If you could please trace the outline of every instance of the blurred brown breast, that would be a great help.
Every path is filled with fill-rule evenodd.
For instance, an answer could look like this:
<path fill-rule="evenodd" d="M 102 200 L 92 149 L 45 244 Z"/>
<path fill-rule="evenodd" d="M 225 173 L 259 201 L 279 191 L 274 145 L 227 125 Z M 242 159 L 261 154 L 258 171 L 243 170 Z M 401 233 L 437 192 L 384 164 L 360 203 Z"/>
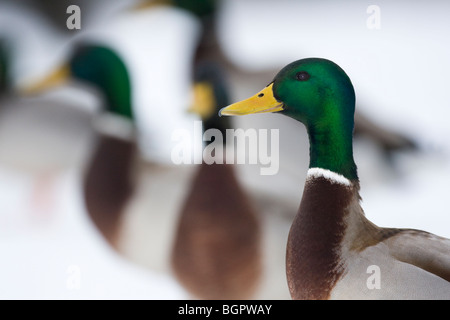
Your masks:
<path fill-rule="evenodd" d="M 202 164 L 193 182 L 180 216 L 172 254 L 172 264 L 176 275 L 180 281 L 194 296 L 204 299 L 249 299 L 255 290 L 261 273 L 261 232 L 258 218 L 241 188 L 235 176 L 233 166 L 214 164 L 210 165 Z"/>
<path fill-rule="evenodd" d="M 120 219 L 126 204 L 131 196 L 133 189 L 131 174 L 136 153 L 136 146 L 135 142 L 128 141 L 109 136 L 103 135 L 99 137 L 98 144 L 86 172 L 84 182 L 84 197 L 88 213 L 94 223 L 109 243 L 115 246 L 117 241 Z"/>

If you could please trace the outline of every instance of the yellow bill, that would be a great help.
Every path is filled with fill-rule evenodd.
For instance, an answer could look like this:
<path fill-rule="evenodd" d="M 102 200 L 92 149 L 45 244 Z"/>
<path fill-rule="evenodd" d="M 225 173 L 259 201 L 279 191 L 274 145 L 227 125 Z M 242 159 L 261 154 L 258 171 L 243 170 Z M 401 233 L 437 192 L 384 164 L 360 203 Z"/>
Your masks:
<path fill-rule="evenodd" d="M 193 102 L 191 106 L 187 111 L 198 114 L 203 119 L 207 119 L 213 114 L 216 109 L 216 103 L 214 95 L 214 91 L 212 85 L 207 82 L 196 82 L 193 88 Z"/>
<path fill-rule="evenodd" d="M 36 83 L 32 84 L 24 89 L 24 94 L 34 94 L 39 93 L 58 86 L 62 85 L 68 81 L 71 73 L 68 65 L 64 65 L 53 72 L 46 77 Z"/>
<path fill-rule="evenodd" d="M 283 109 L 283 103 L 276 100 L 273 94 L 273 83 L 268 86 L 253 96 L 245 100 L 235 103 L 224 108 L 220 110 L 219 114 L 220 116 L 225 115 L 243 115 L 261 113 L 268 113 L 282 111 Z"/>

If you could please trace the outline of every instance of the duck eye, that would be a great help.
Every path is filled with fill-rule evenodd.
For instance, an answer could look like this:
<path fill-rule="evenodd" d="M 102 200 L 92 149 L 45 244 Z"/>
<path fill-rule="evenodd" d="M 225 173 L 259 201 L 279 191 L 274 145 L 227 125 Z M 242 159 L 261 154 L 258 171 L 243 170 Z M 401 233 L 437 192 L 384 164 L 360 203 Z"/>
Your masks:
<path fill-rule="evenodd" d="M 310 78 L 310 74 L 309 73 L 305 71 L 301 71 L 296 74 L 296 79 L 300 81 L 306 81 Z"/>

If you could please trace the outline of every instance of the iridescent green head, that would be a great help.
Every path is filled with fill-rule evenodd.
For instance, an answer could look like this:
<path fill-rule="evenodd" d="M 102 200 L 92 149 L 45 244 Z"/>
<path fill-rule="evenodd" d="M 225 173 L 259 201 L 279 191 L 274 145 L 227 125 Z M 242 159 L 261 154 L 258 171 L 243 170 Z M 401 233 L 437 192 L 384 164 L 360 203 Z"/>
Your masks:
<path fill-rule="evenodd" d="M 352 145 L 352 140 L 354 124 L 355 94 L 353 86 L 348 76 L 339 66 L 329 60 L 317 58 L 310 58 L 296 61 L 284 67 L 267 87 L 249 99 L 231 105 L 221 110 L 221 115 L 242 115 L 256 113 L 278 112 L 302 122 L 307 128 L 310 140 L 310 168 L 317 167 L 330 170 L 345 176 L 349 179 L 357 179 L 356 167 L 353 160 Z"/>
<path fill-rule="evenodd" d="M 307 127 L 324 125 L 328 126 L 340 121 L 343 121 L 352 126 L 355 107 L 355 95 L 352 83 L 346 74 L 339 66 L 328 60 L 313 58 L 296 61 L 283 68 L 276 76 L 273 81 L 273 94 L 276 100 L 283 102 L 283 113 L 304 123 Z"/>

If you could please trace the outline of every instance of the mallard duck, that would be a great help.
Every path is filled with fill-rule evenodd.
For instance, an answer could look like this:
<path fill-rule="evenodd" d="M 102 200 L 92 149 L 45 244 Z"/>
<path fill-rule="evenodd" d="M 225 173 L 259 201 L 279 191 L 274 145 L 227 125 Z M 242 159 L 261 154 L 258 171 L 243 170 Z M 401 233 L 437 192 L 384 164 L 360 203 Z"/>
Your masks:
<path fill-rule="evenodd" d="M 142 160 L 137 144 L 138 131 L 135 126 L 134 102 L 132 98 L 132 80 L 129 76 L 127 68 L 121 56 L 115 50 L 103 45 L 85 43 L 76 47 L 68 62 L 35 85 L 31 90 L 40 91 L 62 84 L 70 79 L 94 88 L 104 97 L 104 109 L 96 117 L 93 124 L 96 130 L 97 137 L 85 166 L 78 189 L 74 193 L 77 208 L 89 216 L 88 222 L 93 222 L 95 226 L 92 230 L 99 231 L 110 246 L 125 259 L 120 263 L 131 262 L 136 268 L 136 262 L 142 265 L 142 250 L 150 255 L 152 260 L 163 264 L 162 268 L 153 267 L 150 272 L 162 276 L 163 286 L 166 278 L 169 284 L 174 287 L 176 292 L 184 295 L 184 291 L 168 273 L 168 268 L 160 250 L 165 250 L 166 246 L 165 238 L 173 235 L 169 232 L 162 236 L 148 231 L 155 228 L 166 231 L 160 220 L 174 220 L 170 214 L 177 211 L 169 205 L 175 203 L 177 198 L 175 190 L 182 185 L 184 171 L 171 170 L 169 174 L 159 165 Z M 137 242 L 132 238 L 130 248 L 126 245 L 131 241 L 127 231 L 126 216 L 143 214 L 151 220 L 144 233 L 157 243 L 150 242 Z M 168 210 L 159 192 L 170 198 Z M 177 186 L 165 186 L 166 180 L 180 182 Z M 141 254 L 137 260 L 133 255 L 135 249 Z M 148 180 L 153 187 L 148 187 Z"/>
<path fill-rule="evenodd" d="M 184 198 L 185 184 L 189 179 L 192 169 L 175 167 L 171 159 L 171 153 L 174 143 L 171 138 L 174 130 L 181 129 L 191 130 L 194 116 L 186 114 L 185 109 L 189 96 L 188 82 L 189 76 L 190 49 L 197 31 L 197 25 L 193 18 L 185 13 L 174 10 L 161 9 L 154 12 L 126 12 L 112 17 L 96 28 L 88 30 L 86 36 L 92 43 L 100 43 L 112 50 L 123 59 L 132 83 L 132 98 L 134 118 L 139 127 L 139 149 L 142 160 L 136 169 L 134 191 L 122 211 L 122 218 L 118 219 L 112 213 L 112 221 L 98 228 L 114 228 L 116 236 L 110 238 L 119 252 L 131 260 L 154 270 L 165 271 L 169 269 L 169 254 L 174 227 L 178 210 L 178 199 Z M 138 36 L 140 30 L 156 30 L 163 27 L 165 33 L 152 32 L 145 34 L 145 40 Z M 105 186 L 110 191 L 95 191 L 102 196 L 113 196 L 113 186 Z M 89 168 L 102 166 L 97 160 L 100 156 L 94 156 L 88 165 Z M 69 73 L 67 67 L 62 69 L 62 73 L 66 78 Z M 85 182 L 91 180 L 88 168 Z M 165 197 L 170 197 L 172 202 L 161 201 Z M 116 205 L 124 199 L 113 199 Z M 110 178 L 103 175 L 104 179 L 113 179 L 114 174 Z M 105 201 L 102 205 L 109 206 Z M 158 50 L 154 50 L 157 43 Z M 109 169 L 101 168 L 105 172 Z M 126 171 L 125 167 L 119 168 Z"/>
<path fill-rule="evenodd" d="M 261 231 L 260 222 L 250 199 L 239 183 L 233 165 L 213 162 L 209 163 L 203 161 L 194 177 L 181 210 L 172 253 L 172 265 L 177 278 L 195 297 L 205 299 L 247 299 L 253 296 L 261 275 Z M 202 117 L 204 132 L 211 129 L 220 131 L 225 138 L 225 131 L 231 127 L 230 119 L 218 117 L 217 112 L 229 103 L 228 93 L 221 69 L 215 63 L 202 61 L 195 66 L 194 83 L 194 103 L 191 109 Z"/>
<path fill-rule="evenodd" d="M 284 67 L 267 87 L 252 97 L 224 108 L 220 111 L 220 115 L 242 115 L 256 113 L 278 112 L 303 123 L 307 128 L 310 144 L 310 163 L 299 211 L 295 217 L 290 230 L 287 244 L 286 269 L 288 283 L 292 299 L 450 299 L 450 240 L 419 230 L 378 227 L 367 219 L 360 205 L 360 186 L 356 167 L 353 157 L 352 139 L 354 126 L 355 94 L 353 86 L 347 74 L 336 64 L 326 59 L 310 58 L 296 61 Z"/>
<path fill-rule="evenodd" d="M 31 91 L 41 91 L 51 87 L 59 85 L 71 78 L 80 81 L 96 88 L 104 95 L 105 112 L 94 122 L 98 133 L 93 153 L 86 170 L 83 189 L 86 208 L 92 220 L 108 241 L 115 247 L 117 239 L 117 231 L 120 217 L 132 192 L 132 184 L 131 180 L 133 165 L 137 150 L 131 98 L 131 85 L 127 70 L 122 60 L 114 51 L 107 47 L 96 45 L 80 45 L 74 51 L 67 65 L 59 68 L 33 87 Z"/>

